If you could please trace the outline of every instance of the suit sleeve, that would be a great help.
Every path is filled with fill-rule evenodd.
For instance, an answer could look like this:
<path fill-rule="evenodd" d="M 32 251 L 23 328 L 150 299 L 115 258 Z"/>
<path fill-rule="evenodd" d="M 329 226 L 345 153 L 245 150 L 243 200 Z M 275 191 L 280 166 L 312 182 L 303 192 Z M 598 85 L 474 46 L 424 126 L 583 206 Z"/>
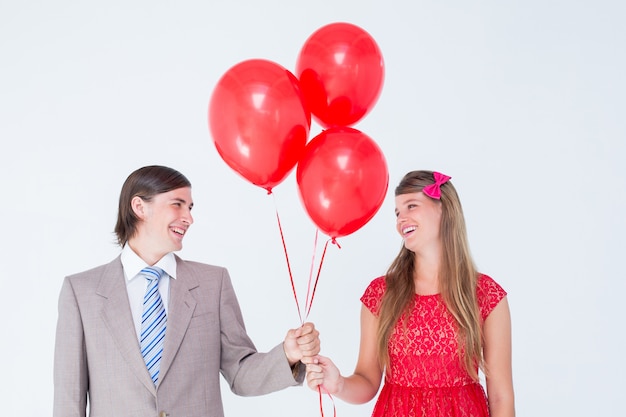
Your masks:
<path fill-rule="evenodd" d="M 86 413 L 88 382 L 88 377 L 84 336 L 81 317 L 74 291 L 69 278 L 65 278 L 59 297 L 58 308 L 58 318 L 56 331 L 53 378 L 54 382 L 54 394 L 53 417 L 85 417 Z"/>
<path fill-rule="evenodd" d="M 266 353 L 257 352 L 256 348 L 247 334 L 238 302 L 228 273 L 225 269 L 222 281 L 220 304 L 221 354 L 221 372 L 235 394 L 246 396 L 262 395 L 280 390 L 290 386 L 301 385 L 304 375 L 303 364 L 297 364 L 297 372 L 292 373 L 281 342 L 270 351 Z"/>

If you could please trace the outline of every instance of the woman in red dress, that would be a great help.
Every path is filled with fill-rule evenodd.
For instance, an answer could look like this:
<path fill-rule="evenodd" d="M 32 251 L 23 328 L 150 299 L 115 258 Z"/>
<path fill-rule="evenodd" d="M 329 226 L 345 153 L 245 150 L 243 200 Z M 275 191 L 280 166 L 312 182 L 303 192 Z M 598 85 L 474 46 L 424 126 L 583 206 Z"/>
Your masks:
<path fill-rule="evenodd" d="M 344 377 L 330 359 L 320 355 L 308 367 L 307 381 L 310 388 L 322 390 L 349 403 L 361 404 L 370 401 L 378 392 L 384 374 L 385 381 L 373 411 L 373 417 L 511 417 L 515 415 L 511 362 L 511 329 L 509 308 L 505 290 L 490 277 L 477 271 L 470 254 L 462 208 L 458 195 L 448 176 L 433 171 L 413 171 L 406 174 L 395 190 L 396 228 L 403 240 L 403 246 L 385 275 L 372 280 L 362 296 L 360 352 L 354 374 Z M 479 377 L 479 368 L 484 376 L 485 391 Z"/>

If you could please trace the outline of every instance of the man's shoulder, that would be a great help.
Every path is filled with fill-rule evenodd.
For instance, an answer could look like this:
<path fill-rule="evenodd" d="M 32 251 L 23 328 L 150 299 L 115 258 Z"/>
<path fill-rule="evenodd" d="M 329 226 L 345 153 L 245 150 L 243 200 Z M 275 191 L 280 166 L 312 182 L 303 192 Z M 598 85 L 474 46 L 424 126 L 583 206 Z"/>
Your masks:
<path fill-rule="evenodd" d="M 221 274 L 227 274 L 227 269 L 222 266 L 210 264 L 207 263 L 183 259 L 176 255 L 177 269 L 190 270 L 197 271 L 202 273 Z"/>
<path fill-rule="evenodd" d="M 79 279 L 87 279 L 91 277 L 98 277 L 105 273 L 113 271 L 122 271 L 122 265 L 119 256 L 109 262 L 101 265 L 100 265 L 78 272 L 68 275 L 68 279 L 72 280 Z"/>

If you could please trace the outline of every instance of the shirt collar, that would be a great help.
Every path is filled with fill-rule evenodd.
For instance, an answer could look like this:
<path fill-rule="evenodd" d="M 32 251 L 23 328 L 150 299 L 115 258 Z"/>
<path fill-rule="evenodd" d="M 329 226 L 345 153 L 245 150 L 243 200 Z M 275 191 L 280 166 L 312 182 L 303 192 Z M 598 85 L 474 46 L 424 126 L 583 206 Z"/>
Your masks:
<path fill-rule="evenodd" d="M 143 268 L 149 265 L 134 252 L 128 244 L 123 247 L 121 255 L 121 260 L 127 281 L 129 281 L 136 277 Z M 154 266 L 157 266 L 162 269 L 172 278 L 176 279 L 176 260 L 174 254 L 170 252 L 161 258 Z"/>

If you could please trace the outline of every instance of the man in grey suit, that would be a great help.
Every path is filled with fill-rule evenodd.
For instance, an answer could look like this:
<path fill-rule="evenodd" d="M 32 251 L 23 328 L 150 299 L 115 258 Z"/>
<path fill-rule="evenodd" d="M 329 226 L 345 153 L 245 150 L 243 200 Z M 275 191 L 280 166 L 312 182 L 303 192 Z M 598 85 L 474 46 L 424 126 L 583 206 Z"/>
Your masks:
<path fill-rule="evenodd" d="M 320 351 L 319 335 L 313 324 L 305 323 L 302 327 L 288 331 L 285 340 L 267 353 L 258 352 L 246 332 L 241 312 L 227 270 L 222 267 L 183 260 L 173 253 L 182 248 L 183 237 L 193 222 L 191 184 L 185 176 L 173 169 L 161 166 L 147 166 L 137 170 L 128 177 L 121 190 L 117 223 L 114 229 L 123 252 L 112 262 L 65 278 L 60 292 L 54 366 L 54 417 L 84 417 L 88 409 L 91 417 L 223 417 L 223 409 L 220 390 L 220 373 L 228 382 L 233 393 L 244 396 L 261 395 L 303 383 L 305 368 L 301 360 L 316 355 Z M 154 348 L 144 347 L 143 340 L 153 331 L 146 329 L 150 314 L 156 316 Z M 148 281 L 144 275 L 147 267 L 154 267 L 147 273 L 157 280 Z M 153 291 L 148 295 L 149 282 L 153 282 Z"/>

